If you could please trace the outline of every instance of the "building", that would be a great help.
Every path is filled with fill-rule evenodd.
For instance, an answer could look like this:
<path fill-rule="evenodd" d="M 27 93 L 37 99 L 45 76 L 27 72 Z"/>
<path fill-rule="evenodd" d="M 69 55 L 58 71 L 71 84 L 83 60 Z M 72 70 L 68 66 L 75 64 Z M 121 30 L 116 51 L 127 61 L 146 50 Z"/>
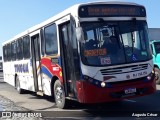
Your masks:
<path fill-rule="evenodd" d="M 149 28 L 149 39 L 152 40 L 160 40 L 160 28 Z"/>

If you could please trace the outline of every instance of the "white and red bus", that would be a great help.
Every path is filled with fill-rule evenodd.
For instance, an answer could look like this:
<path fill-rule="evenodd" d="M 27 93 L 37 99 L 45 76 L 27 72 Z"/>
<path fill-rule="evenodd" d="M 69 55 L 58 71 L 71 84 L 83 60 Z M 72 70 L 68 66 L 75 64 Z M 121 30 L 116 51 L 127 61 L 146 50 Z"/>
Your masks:
<path fill-rule="evenodd" d="M 150 51 L 148 35 L 148 30 L 146 18 L 146 11 L 144 6 L 138 4 L 125 2 L 113 2 L 96 2 L 80 4 L 75 5 L 69 8 L 57 15 L 23 32 L 17 35 L 3 44 L 3 56 L 4 60 L 3 65 L 4 77 L 4 81 L 12 85 L 21 93 L 25 90 L 36 92 L 38 94 L 43 95 L 54 96 L 56 104 L 60 108 L 67 108 L 70 104 L 70 98 L 81 103 L 98 103 L 102 102 L 115 101 L 152 94 L 156 91 L 153 68 L 152 55 Z"/>

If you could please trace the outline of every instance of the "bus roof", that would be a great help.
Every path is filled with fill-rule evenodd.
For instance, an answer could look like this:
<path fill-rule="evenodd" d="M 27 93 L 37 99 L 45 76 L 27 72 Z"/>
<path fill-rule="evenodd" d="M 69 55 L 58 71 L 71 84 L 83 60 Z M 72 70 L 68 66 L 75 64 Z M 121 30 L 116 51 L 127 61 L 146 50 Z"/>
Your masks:
<path fill-rule="evenodd" d="M 67 9 L 56 15 L 55 15 L 52 17 L 43 22 L 32 27 L 19 34 L 18 34 L 9 40 L 4 42 L 2 45 L 4 45 L 14 40 L 16 40 L 21 37 L 25 36 L 43 27 L 61 18 L 64 16 L 69 15 L 67 14 L 71 14 L 77 17 L 78 17 L 78 10 L 76 10 L 80 7 L 78 6 L 85 5 L 102 4 L 116 4 L 127 5 L 131 5 L 142 6 L 142 5 L 131 2 L 127 2 L 113 1 L 105 1 L 107 2 L 102 1 L 98 1 L 96 2 L 91 2 L 76 4 Z"/>

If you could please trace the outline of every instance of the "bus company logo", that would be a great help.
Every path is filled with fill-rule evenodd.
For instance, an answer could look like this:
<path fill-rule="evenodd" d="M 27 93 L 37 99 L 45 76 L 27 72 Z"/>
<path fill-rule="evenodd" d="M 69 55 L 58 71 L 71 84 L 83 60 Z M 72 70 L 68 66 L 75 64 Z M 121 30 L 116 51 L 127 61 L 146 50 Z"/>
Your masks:
<path fill-rule="evenodd" d="M 130 79 L 130 75 L 126 75 L 126 78 L 129 79 Z"/>
<path fill-rule="evenodd" d="M 24 73 L 28 73 L 29 71 L 28 67 L 28 63 L 26 64 L 15 64 L 14 67 L 15 68 L 15 72 Z"/>
<path fill-rule="evenodd" d="M 12 113 L 10 112 L 2 112 L 1 117 L 4 118 L 11 118 L 12 117 Z"/>

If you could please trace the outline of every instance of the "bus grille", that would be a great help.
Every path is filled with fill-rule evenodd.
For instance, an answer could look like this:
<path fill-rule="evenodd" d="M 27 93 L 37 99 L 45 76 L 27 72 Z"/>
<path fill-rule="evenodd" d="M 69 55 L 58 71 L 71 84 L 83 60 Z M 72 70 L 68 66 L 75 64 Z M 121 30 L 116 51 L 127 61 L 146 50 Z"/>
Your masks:
<path fill-rule="evenodd" d="M 101 69 L 100 71 L 102 75 L 106 75 L 119 74 L 133 72 L 147 69 L 148 68 L 148 64 L 142 64 L 138 65 L 134 65 L 121 67 L 120 67 L 105 69 Z"/>

